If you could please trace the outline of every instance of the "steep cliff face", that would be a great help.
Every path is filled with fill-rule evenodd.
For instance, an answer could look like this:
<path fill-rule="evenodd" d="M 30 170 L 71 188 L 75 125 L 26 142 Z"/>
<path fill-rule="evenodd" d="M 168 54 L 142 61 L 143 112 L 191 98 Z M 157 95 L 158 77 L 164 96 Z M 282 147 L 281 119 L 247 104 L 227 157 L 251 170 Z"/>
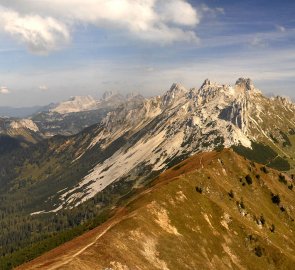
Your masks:
<path fill-rule="evenodd" d="M 272 158 L 264 163 L 282 162 L 283 157 L 292 171 L 294 164 L 293 137 L 295 133 L 294 104 L 283 98 L 277 98 L 271 99 L 264 97 L 249 79 L 239 78 L 234 86 L 214 83 L 207 79 L 199 89 L 192 88 L 188 90 L 180 84 L 173 84 L 169 90 L 161 96 L 148 99 L 136 94 L 131 96 L 124 102 L 105 116 L 99 124 L 75 136 L 58 140 L 52 144 L 50 153 L 55 153 L 55 162 L 59 162 L 61 153 L 66 153 L 72 157 L 71 166 L 78 168 L 83 167 L 83 172 L 72 176 L 72 181 L 45 200 L 47 210 L 57 211 L 63 208 L 74 207 L 91 198 L 114 182 L 121 181 L 134 181 L 134 185 L 142 185 L 152 175 L 156 175 L 184 159 L 199 152 L 210 151 L 218 148 L 241 147 L 240 152 L 251 150 L 258 151 L 252 146 L 262 143 L 271 149 Z M 55 179 L 54 172 L 43 177 Z M 104 97 L 108 100 L 114 98 L 113 93 Z M 63 164 L 58 175 L 63 174 Z M 41 171 L 37 178 L 43 180 Z M 41 208 L 37 212 L 45 210 Z"/>
<path fill-rule="evenodd" d="M 74 156 L 77 156 L 73 162 L 79 164 L 79 160 L 90 153 L 99 150 L 97 153 L 98 161 L 80 181 L 73 187 L 69 187 L 59 193 L 58 197 L 54 196 L 54 202 L 58 201 L 57 207 L 52 210 L 56 211 L 64 207 L 73 207 L 87 200 L 114 182 L 124 179 L 137 179 L 138 183 L 142 183 L 151 173 L 158 174 L 178 162 L 196 153 L 223 147 L 240 146 L 251 149 L 252 145 L 251 141 L 258 143 L 262 142 L 275 150 L 278 156 L 287 156 L 286 153 L 292 151 L 292 144 L 283 146 L 282 140 L 287 140 L 289 136 L 283 136 L 287 130 L 285 124 L 277 124 L 272 120 L 278 117 L 285 120 L 287 114 L 291 131 L 295 124 L 293 112 L 295 112 L 293 104 L 279 98 L 272 100 L 264 97 L 259 90 L 255 88 L 251 80 L 239 78 L 234 86 L 213 83 L 207 79 L 199 89 L 192 89 L 188 90 L 180 84 L 174 84 L 164 95 L 147 99 L 138 95 L 133 96 L 123 103 L 116 109 L 108 113 L 106 117 L 80 142 L 76 143 L 74 138 L 70 139 L 76 146 Z M 271 133 L 280 135 L 277 145 L 269 139 Z M 259 124 L 262 120 L 263 123 L 271 122 L 271 132 L 268 125 Z M 289 159 L 292 163 L 291 154 Z"/>

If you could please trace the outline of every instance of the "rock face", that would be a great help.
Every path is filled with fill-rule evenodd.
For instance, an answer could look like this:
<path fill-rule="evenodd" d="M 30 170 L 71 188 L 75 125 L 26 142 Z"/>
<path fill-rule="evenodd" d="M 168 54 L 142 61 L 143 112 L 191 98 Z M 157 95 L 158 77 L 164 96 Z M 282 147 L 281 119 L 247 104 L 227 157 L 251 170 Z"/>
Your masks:
<path fill-rule="evenodd" d="M 114 91 L 104 92 L 102 99 L 95 99 L 90 96 L 76 96 L 67 101 L 51 105 L 48 109 L 35 114 L 30 118 L 35 122 L 42 133 L 47 137 L 51 137 L 55 135 L 63 135 L 67 136 L 76 134 L 88 127 L 98 123 L 105 117 L 107 113 L 113 110 L 126 101 L 126 98 Z"/>
<path fill-rule="evenodd" d="M 200 152 L 207 151 L 222 147 L 230 147 L 234 145 L 241 145 L 247 148 L 251 148 L 251 141 L 262 142 L 273 146 L 268 136 L 270 131 L 257 123 L 271 121 L 271 117 L 265 113 L 271 106 L 281 118 L 294 112 L 294 105 L 290 104 L 286 113 L 285 103 L 280 100 L 272 101 L 266 98 L 254 86 L 250 79 L 240 78 L 234 86 L 217 84 L 206 80 L 198 90 L 194 88 L 187 90 L 184 86 L 175 83 L 163 96 L 148 99 L 140 98 L 133 98 L 122 104 L 115 110 L 109 113 L 96 128 L 87 142 L 83 144 L 77 152 L 77 161 L 94 148 L 98 148 L 102 151 L 110 147 L 117 150 L 107 155 L 106 159 L 99 161 L 81 180 L 77 186 L 65 192 L 59 198 L 60 203 L 57 209 L 71 205 L 76 205 L 89 199 L 112 183 L 128 177 L 132 179 L 140 179 L 142 175 L 147 176 L 146 171 L 160 173 L 179 161 L 187 157 Z M 290 119 L 291 126 L 295 126 L 294 115 Z M 283 126 L 273 126 L 273 131 Z M 283 149 L 279 154 L 286 153 Z M 281 149 L 278 144 L 277 149 Z"/>
<path fill-rule="evenodd" d="M 118 95 L 118 92 L 116 91 L 107 91 L 103 93 L 102 98 L 103 100 L 107 100 L 116 95 Z"/>
<path fill-rule="evenodd" d="M 240 146 L 251 150 L 253 142 L 257 144 L 262 143 L 273 149 L 272 155 L 276 159 L 284 158 L 290 163 L 290 167 L 294 166 L 294 149 L 292 145 L 293 138 L 288 136 L 295 136 L 295 108 L 293 103 L 281 98 L 275 98 L 271 99 L 264 97 L 249 79 L 240 78 L 234 86 L 215 83 L 207 79 L 200 88 L 187 89 L 179 84 L 173 84 L 169 90 L 161 96 L 150 98 L 145 98 L 139 95 L 133 95 L 108 112 L 97 125 L 74 136 L 52 143 L 50 155 L 55 152 L 58 163 L 61 153 L 67 153 L 70 157 L 65 160 L 72 160 L 69 165 L 82 170 L 77 174 L 67 173 L 71 175 L 68 185 L 56 191 L 53 196 L 44 199 L 47 206 L 36 211 L 57 211 L 63 208 L 74 207 L 88 200 L 112 184 L 121 181 L 134 181 L 134 185 L 142 185 L 153 175 L 157 175 L 182 160 L 197 153 L 227 147 Z M 60 165 L 60 172 L 56 172 L 59 178 L 65 173 Z M 109 94 L 104 97 L 111 101 L 116 96 Z M 55 179 L 56 175 L 52 174 L 45 179 Z"/>
<path fill-rule="evenodd" d="M 251 91 L 255 90 L 254 84 L 253 83 L 251 79 L 247 78 L 239 78 L 236 83 L 236 86 L 245 91 Z"/>
<path fill-rule="evenodd" d="M 39 132 L 39 128 L 38 127 L 32 120 L 28 119 L 23 119 L 19 120 L 16 120 L 12 121 L 9 125 L 11 129 L 28 129 L 34 132 Z"/>
<path fill-rule="evenodd" d="M 183 98 L 188 91 L 188 90 L 184 88 L 185 87 L 179 84 L 175 83 L 173 83 L 169 91 L 164 95 L 162 99 L 163 103 L 164 106 L 175 105 L 177 104 L 179 99 Z"/>
<path fill-rule="evenodd" d="M 126 101 L 126 98 L 120 94 L 116 91 L 107 91 L 103 94 L 101 99 L 96 99 L 91 96 L 75 96 L 68 100 L 55 105 L 50 108 L 49 112 L 61 114 L 61 115 L 73 113 L 90 111 L 97 110 L 101 108 L 118 106 L 121 103 Z"/>
<path fill-rule="evenodd" d="M 19 142 L 19 146 L 24 145 L 22 146 L 27 146 L 31 144 L 34 144 L 41 141 L 44 138 L 38 127 L 35 122 L 34 122 L 30 119 L 26 119 L 4 118 L 0 119 L 0 136 L 7 136 Z"/>
<path fill-rule="evenodd" d="M 56 106 L 56 107 L 51 109 L 51 112 L 55 112 L 60 114 L 64 114 L 77 112 L 94 110 L 98 108 L 98 101 L 93 98 L 94 97 L 88 96 L 77 96 L 73 97 L 69 100 L 61 103 Z"/>

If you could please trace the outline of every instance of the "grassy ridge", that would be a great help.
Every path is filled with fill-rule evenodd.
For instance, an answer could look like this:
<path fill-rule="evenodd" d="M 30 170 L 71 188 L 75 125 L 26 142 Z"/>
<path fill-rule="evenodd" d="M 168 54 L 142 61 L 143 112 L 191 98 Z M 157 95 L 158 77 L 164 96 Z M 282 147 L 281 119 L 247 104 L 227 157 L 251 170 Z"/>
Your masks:
<path fill-rule="evenodd" d="M 54 253 L 46 254 L 19 269 L 29 269 L 34 266 L 44 270 L 64 262 L 72 256 L 71 246 L 75 250 L 81 250 L 74 260 L 63 265 L 63 269 L 105 269 L 117 267 L 124 269 L 264 269 L 293 269 L 295 261 L 294 253 L 295 245 L 293 240 L 294 224 L 294 210 L 291 206 L 294 201 L 294 191 L 287 187 L 293 181 L 288 177 L 283 177 L 283 174 L 271 169 L 264 170 L 265 166 L 250 161 L 236 154 L 230 150 L 225 150 L 220 152 L 204 153 L 191 157 L 157 177 L 149 188 L 129 202 L 123 215 L 117 216 L 113 222 L 114 226 L 100 235 L 101 230 L 97 230 L 100 238 L 84 252 L 83 248 L 88 244 L 82 241 L 72 241 L 56 249 Z"/>

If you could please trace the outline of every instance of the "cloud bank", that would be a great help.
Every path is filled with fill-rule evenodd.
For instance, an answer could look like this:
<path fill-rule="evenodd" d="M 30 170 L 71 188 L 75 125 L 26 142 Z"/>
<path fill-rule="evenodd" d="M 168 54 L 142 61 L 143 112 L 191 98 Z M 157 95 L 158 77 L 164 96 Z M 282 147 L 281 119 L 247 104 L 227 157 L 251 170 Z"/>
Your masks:
<path fill-rule="evenodd" d="M 51 17 L 46 17 L 44 18 L 38 15 L 21 15 L 14 11 L 4 8 L 0 8 L 0 27 L 7 33 L 26 44 L 30 51 L 38 53 L 45 53 L 55 49 L 62 44 L 69 41 L 70 37 L 69 31 L 66 26 L 62 23 Z"/>
<path fill-rule="evenodd" d="M 29 0 L 25 1 L 15 0 L 3 0 L 0 5 L 0 29 L 14 38 L 26 44 L 29 50 L 34 53 L 45 54 L 51 51 L 58 49 L 68 43 L 71 38 L 71 33 L 78 25 L 92 25 L 96 27 L 110 30 L 115 29 L 133 38 L 145 41 L 162 44 L 170 44 L 176 42 L 197 42 L 198 38 L 196 34 L 192 29 L 199 23 L 200 17 L 196 9 L 185 0 L 49 0 L 39 1 Z"/>

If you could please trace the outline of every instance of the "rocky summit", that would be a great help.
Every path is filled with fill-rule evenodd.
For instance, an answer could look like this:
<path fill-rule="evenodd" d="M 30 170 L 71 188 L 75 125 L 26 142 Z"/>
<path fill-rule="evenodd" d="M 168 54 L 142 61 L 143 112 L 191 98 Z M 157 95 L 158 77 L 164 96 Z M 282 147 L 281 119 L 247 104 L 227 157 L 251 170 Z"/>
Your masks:
<path fill-rule="evenodd" d="M 210 151 L 217 148 L 234 146 L 252 149 L 258 143 L 262 143 L 277 153 L 276 158 L 280 161 L 283 157 L 286 164 L 293 164 L 292 155 L 292 147 L 286 147 L 287 139 L 295 124 L 293 103 L 284 103 L 280 98 L 270 99 L 263 96 L 259 90 L 254 87 L 250 79 L 244 79 L 240 78 L 234 86 L 216 84 L 206 80 L 201 88 L 188 90 L 179 84 L 174 84 L 163 96 L 147 99 L 132 99 L 123 104 L 117 109 L 109 113 L 91 132 L 91 136 L 75 149 L 75 162 L 77 162 L 90 152 L 97 148 L 102 152 L 108 151 L 108 156 L 104 159 L 99 161 L 80 181 L 74 188 L 60 192 L 58 207 L 53 210 L 78 204 L 92 197 L 107 186 L 114 182 L 127 177 L 142 182 L 149 176 L 142 172 L 160 173 L 174 164 L 194 154 L 205 151 Z M 274 119 L 285 119 L 285 123 L 272 121 Z M 69 146 L 76 140 L 69 141 Z M 114 149 L 113 154 L 108 150 Z M 270 159 L 269 163 L 276 161 Z"/>
<path fill-rule="evenodd" d="M 49 269 L 82 269 L 99 268 L 132 269 L 132 262 L 139 269 L 175 269 L 172 265 L 178 265 L 178 269 L 195 269 L 205 264 L 208 269 L 220 268 L 288 269 L 293 262 L 294 243 L 292 239 L 293 229 L 294 180 L 295 106 L 290 100 L 281 97 L 269 98 L 256 88 L 250 79 L 239 78 L 234 85 L 219 84 L 206 79 L 201 87 L 189 89 L 175 82 L 162 96 L 146 98 L 138 94 L 131 94 L 126 98 L 116 93 L 109 93 L 92 107 L 93 99 L 76 98 L 55 108 L 75 107 L 77 111 L 64 114 L 50 110 L 33 115 L 29 120 L 3 119 L 2 134 L 11 138 L 12 131 L 25 131 L 40 135 L 39 140 L 12 148 L 0 154 L 0 212 L 4 217 L 0 246 L 5 257 L 0 261 L 3 268 L 13 261 L 15 265 L 28 260 L 107 221 L 99 228 L 65 247 L 70 252 L 61 258 L 62 247 L 51 253 L 44 259 Z M 177 246 L 176 242 L 181 244 L 169 260 L 167 246 Z M 131 240 L 125 245 L 120 241 L 121 237 Z M 83 127 L 81 119 L 94 119 L 88 122 Z M 21 230 L 9 225 L 13 222 L 21 226 Z M 140 251 L 133 253 L 128 248 L 132 246 Z M 188 261 L 179 250 L 187 251 Z M 137 222 L 145 225 L 140 229 L 136 226 Z M 106 247 L 105 251 L 101 253 L 100 244 Z M 88 258 L 89 253 L 94 254 L 93 260 Z M 145 239 L 146 247 L 138 240 Z M 30 264 L 27 269 L 38 267 Z M 127 251 L 130 257 L 124 261 Z M 282 248 L 286 241 L 288 249 Z M 203 237 L 205 226 L 207 235 Z M 61 264 L 54 264 L 59 259 Z M 41 263 L 43 269 L 48 269 Z"/>

